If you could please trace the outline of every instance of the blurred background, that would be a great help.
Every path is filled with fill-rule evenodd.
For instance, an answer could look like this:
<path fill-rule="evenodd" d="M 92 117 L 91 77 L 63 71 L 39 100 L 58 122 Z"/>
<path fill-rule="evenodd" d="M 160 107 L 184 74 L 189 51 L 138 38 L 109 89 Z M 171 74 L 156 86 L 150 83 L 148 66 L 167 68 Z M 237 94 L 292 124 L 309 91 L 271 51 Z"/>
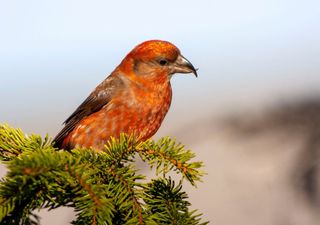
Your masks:
<path fill-rule="evenodd" d="M 320 2 L 315 0 L 225 0 L 173 1 L 165 0 L 154 2 L 145 0 L 108 2 L 100 0 L 38 1 L 0 0 L 0 94 L 1 98 L 0 122 L 23 129 L 26 133 L 36 133 L 53 136 L 62 128 L 61 124 L 87 96 L 120 62 L 125 55 L 137 44 L 148 39 L 161 39 L 170 41 L 179 47 L 184 55 L 198 68 L 199 77 L 177 74 L 172 79 L 174 95 L 171 109 L 155 138 L 169 135 L 175 137 L 196 153 L 197 159 L 205 162 L 207 175 L 197 189 L 184 185 L 193 207 L 204 213 L 203 218 L 214 224 L 233 225 L 320 225 L 319 211 L 320 207 L 320 140 Z M 41 212 L 43 224 L 69 224 L 73 217 L 71 209 L 60 209 L 49 213 Z M 0 169 L 0 176 L 6 174 L 3 165 Z"/>

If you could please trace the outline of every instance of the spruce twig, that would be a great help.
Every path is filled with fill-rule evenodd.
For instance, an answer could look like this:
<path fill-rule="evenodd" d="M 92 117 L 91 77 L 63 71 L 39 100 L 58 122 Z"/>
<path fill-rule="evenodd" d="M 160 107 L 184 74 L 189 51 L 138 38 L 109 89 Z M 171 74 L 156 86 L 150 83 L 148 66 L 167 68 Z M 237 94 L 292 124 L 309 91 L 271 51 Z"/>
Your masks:
<path fill-rule="evenodd" d="M 193 224 L 206 224 L 200 222 L 201 215 L 189 209 L 190 204 L 187 200 L 187 195 L 182 190 L 182 179 L 177 185 L 169 178 L 162 178 L 156 177 L 151 182 L 147 182 L 145 177 L 134 167 L 137 154 L 152 167 L 156 167 L 156 173 L 165 175 L 172 170 L 180 174 L 194 185 L 199 181 L 204 173 L 199 170 L 203 166 L 201 162 L 191 162 L 195 155 L 189 150 L 185 150 L 184 146 L 167 137 L 156 141 L 149 140 L 141 142 L 137 139 L 122 134 L 119 139 L 112 139 L 106 146 L 105 151 L 99 152 L 92 149 L 74 149 L 70 151 L 60 151 L 52 147 L 48 136 L 43 139 L 37 135 L 26 135 L 19 129 L 14 129 L 6 125 L 0 125 L 0 159 L 8 167 L 8 172 L 5 177 L 0 180 L 0 224 L 39 224 L 40 220 L 32 211 L 43 208 L 52 209 L 62 206 L 74 207 L 77 214 L 73 224 Z"/>

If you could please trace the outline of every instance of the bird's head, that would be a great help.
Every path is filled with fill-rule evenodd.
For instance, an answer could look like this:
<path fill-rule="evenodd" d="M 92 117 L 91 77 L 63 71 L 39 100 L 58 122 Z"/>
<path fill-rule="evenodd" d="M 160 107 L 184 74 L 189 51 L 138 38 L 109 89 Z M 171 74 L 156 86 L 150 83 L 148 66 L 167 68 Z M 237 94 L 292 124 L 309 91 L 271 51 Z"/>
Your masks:
<path fill-rule="evenodd" d="M 197 72 L 193 65 L 185 58 L 181 54 L 179 49 L 174 45 L 169 42 L 165 41 L 157 40 L 151 40 L 142 43 L 135 47 L 124 59 L 119 66 L 119 69 L 128 75 L 135 79 L 154 80 L 161 79 L 165 79 L 169 80 L 172 75 L 176 73 L 192 73 L 197 77 Z"/>

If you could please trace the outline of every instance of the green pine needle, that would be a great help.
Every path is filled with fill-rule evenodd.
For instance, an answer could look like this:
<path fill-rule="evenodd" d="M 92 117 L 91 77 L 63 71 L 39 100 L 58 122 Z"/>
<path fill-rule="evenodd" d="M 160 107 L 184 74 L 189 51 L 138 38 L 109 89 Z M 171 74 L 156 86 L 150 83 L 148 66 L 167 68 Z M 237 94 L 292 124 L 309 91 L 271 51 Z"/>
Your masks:
<path fill-rule="evenodd" d="M 193 186 L 200 180 L 204 173 L 200 170 L 203 166 L 202 162 L 193 162 L 192 159 L 196 156 L 189 150 L 185 150 L 184 146 L 168 137 L 163 138 L 158 141 L 149 140 L 142 142 L 132 136 L 122 134 L 118 140 L 113 138 L 105 145 L 105 151 L 97 151 L 93 149 L 85 149 L 77 148 L 70 151 L 60 151 L 52 147 L 50 138 L 46 136 L 43 140 L 39 135 L 26 135 L 19 129 L 12 128 L 7 125 L 0 125 L 0 160 L 7 166 L 8 172 L 0 182 L 0 224 L 39 224 L 40 220 L 32 211 L 44 208 L 51 210 L 63 206 L 73 207 L 77 213 L 76 218 L 72 223 L 77 224 L 167 224 L 187 224 L 196 225 L 205 224 L 200 221 L 201 215 L 189 209 L 190 204 L 187 200 L 188 196 L 182 189 L 182 179 L 176 186 L 174 181 L 169 178 L 157 178 L 148 183 L 146 177 L 135 168 L 135 158 L 138 154 L 151 168 L 156 167 L 156 174 L 167 175 L 171 170 L 184 176 Z"/>

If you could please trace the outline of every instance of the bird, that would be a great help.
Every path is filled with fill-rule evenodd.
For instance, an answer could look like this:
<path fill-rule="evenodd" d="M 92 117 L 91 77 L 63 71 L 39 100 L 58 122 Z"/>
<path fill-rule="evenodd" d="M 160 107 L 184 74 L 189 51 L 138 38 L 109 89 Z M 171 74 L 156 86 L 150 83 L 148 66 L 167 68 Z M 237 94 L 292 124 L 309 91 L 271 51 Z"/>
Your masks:
<path fill-rule="evenodd" d="M 148 40 L 134 47 L 108 77 L 104 79 L 65 121 L 62 129 L 53 140 L 53 146 L 59 149 L 69 150 L 75 148 L 91 148 L 99 151 L 103 151 L 105 144 L 109 141 L 111 137 L 119 138 L 121 133 L 137 135 L 142 142 L 150 138 L 157 132 L 167 113 L 171 104 L 172 96 L 172 90 L 170 81 L 173 74 L 178 73 L 186 74 L 193 73 L 197 78 L 197 69 L 183 56 L 178 48 L 173 44 L 167 41 L 161 40 Z"/>

